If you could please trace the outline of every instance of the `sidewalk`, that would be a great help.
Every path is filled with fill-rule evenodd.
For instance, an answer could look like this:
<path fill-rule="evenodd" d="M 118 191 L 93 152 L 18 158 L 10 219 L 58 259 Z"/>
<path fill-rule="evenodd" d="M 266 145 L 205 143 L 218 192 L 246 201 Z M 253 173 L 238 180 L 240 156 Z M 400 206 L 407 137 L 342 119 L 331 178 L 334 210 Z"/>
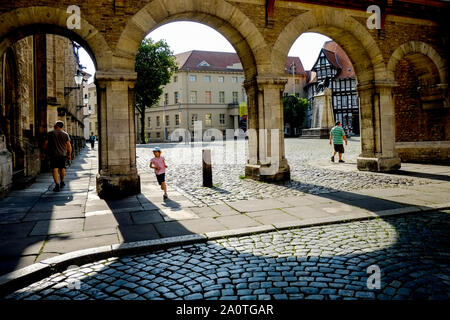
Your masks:
<path fill-rule="evenodd" d="M 282 197 L 274 199 L 233 201 L 211 206 L 203 206 L 193 203 L 182 192 L 169 184 L 170 201 L 162 202 L 162 193 L 153 174 L 145 172 L 141 173 L 142 194 L 119 200 L 107 201 L 99 199 L 95 190 L 97 168 L 97 152 L 86 147 L 68 170 L 65 189 L 54 194 L 51 174 L 42 174 L 33 185 L 24 190 L 16 190 L 0 202 L 0 274 L 4 274 L 57 255 L 78 250 L 114 244 L 171 237 L 190 234 L 229 235 L 261 230 L 273 230 L 294 227 L 370 218 L 421 211 L 425 212 L 450 207 L 450 167 L 405 164 L 406 171 L 397 173 L 429 179 L 433 182 L 423 185 L 407 187 L 367 189 L 356 192 L 345 192 L 339 191 L 318 195 L 304 194 L 300 196 Z M 356 170 L 353 164 L 337 166 L 320 162 L 315 164 L 338 170 Z"/>

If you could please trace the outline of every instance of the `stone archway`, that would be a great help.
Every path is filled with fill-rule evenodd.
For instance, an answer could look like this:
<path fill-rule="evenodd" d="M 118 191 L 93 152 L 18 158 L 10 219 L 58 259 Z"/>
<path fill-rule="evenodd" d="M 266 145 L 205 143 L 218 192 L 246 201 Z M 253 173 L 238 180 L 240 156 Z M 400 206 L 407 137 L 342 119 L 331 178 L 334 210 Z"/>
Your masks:
<path fill-rule="evenodd" d="M 97 69 L 106 68 L 111 67 L 111 58 L 112 52 L 108 44 L 100 32 L 86 20 L 82 16 L 80 19 L 80 29 L 76 29 L 69 30 L 67 27 L 67 19 L 71 15 L 64 10 L 51 7 L 40 6 L 36 7 L 19 8 L 0 15 L 0 56 L 15 42 L 27 36 L 39 33 L 43 34 L 48 33 L 64 36 L 77 42 L 84 47 L 91 56 Z"/>
<path fill-rule="evenodd" d="M 267 44 L 259 31 L 250 19 L 238 9 L 225 1 L 221 0 L 214 1 L 210 0 L 199 1 L 191 0 L 157 0 L 149 3 L 135 14 L 129 21 L 121 34 L 115 50 L 114 61 L 116 68 L 134 70 L 134 59 L 141 42 L 148 33 L 160 26 L 167 23 L 177 21 L 189 21 L 198 22 L 210 26 L 220 33 L 232 44 L 241 60 L 246 78 L 251 79 L 257 75 L 269 72 Z"/>
<path fill-rule="evenodd" d="M 276 180 L 289 180 L 289 167 L 284 157 L 284 147 L 281 134 L 281 143 L 273 145 L 277 150 L 272 154 L 266 150 L 271 150 L 271 140 L 265 135 L 260 136 L 258 128 L 282 129 L 283 124 L 281 104 L 270 96 L 280 97 L 280 89 L 284 88 L 284 79 L 274 79 L 271 70 L 269 50 L 264 38 L 250 19 L 236 8 L 223 0 L 211 1 L 175 1 L 163 0 L 150 2 L 133 16 L 128 22 L 120 36 L 113 57 L 114 70 L 99 70 L 95 76 L 100 89 L 99 97 L 101 130 L 100 135 L 107 138 L 100 141 L 100 173 L 97 180 L 97 186 L 100 196 L 120 193 L 125 194 L 139 192 L 140 184 L 136 166 L 136 150 L 133 97 L 133 88 L 136 75 L 134 71 L 135 57 L 140 44 L 147 34 L 159 26 L 173 21 L 191 21 L 203 23 L 213 28 L 227 38 L 235 49 L 242 63 L 246 79 L 249 113 L 249 128 L 254 129 L 255 134 L 249 136 L 250 160 L 246 170 L 247 177 L 259 179 Z M 262 174 L 263 166 L 277 169 Z M 266 87 L 266 100 L 261 100 L 262 89 Z M 269 153 L 272 161 L 260 161 Z"/>
<path fill-rule="evenodd" d="M 410 41 L 399 46 L 392 54 L 387 64 L 387 70 L 390 72 L 392 77 L 393 77 L 398 64 L 405 56 L 410 54 L 419 53 L 429 58 L 434 64 L 438 71 L 441 84 L 447 83 L 448 71 L 447 67 L 447 63 L 432 46 L 426 43 L 419 41 Z"/>
<path fill-rule="evenodd" d="M 397 151 L 404 162 L 448 163 L 450 152 L 450 116 L 447 73 L 447 64 L 433 47 L 424 42 L 412 41 L 399 46 L 393 53 L 388 64 L 388 70 L 396 76 L 397 85 L 394 89 L 395 123 L 396 130 L 395 134 Z"/>
<path fill-rule="evenodd" d="M 388 171 L 400 168 L 400 160 L 395 152 L 394 141 L 393 107 L 392 98 L 392 89 L 395 84 L 393 76 L 386 70 L 385 63 L 382 53 L 371 33 L 359 19 L 355 18 L 356 12 L 347 10 L 336 10 L 325 7 L 311 9 L 293 19 L 280 34 L 276 41 L 272 52 L 271 61 L 274 69 L 281 75 L 284 71 L 284 66 L 281 62 L 287 55 L 293 43 L 304 32 L 316 32 L 330 37 L 342 47 L 349 57 L 354 67 L 358 83 L 357 88 L 360 100 L 361 154 L 358 160 L 358 169 L 373 171 Z M 361 18 L 365 19 L 365 15 L 360 13 Z"/>

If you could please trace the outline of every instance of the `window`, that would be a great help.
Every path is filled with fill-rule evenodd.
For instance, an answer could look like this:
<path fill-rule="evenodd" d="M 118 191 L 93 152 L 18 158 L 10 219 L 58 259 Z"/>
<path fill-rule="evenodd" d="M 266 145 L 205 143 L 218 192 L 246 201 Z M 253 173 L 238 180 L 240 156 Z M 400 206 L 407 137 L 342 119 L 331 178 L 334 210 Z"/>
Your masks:
<path fill-rule="evenodd" d="M 192 126 L 196 123 L 194 122 L 198 120 L 198 115 L 196 114 L 192 114 L 191 121 Z"/>
<path fill-rule="evenodd" d="M 174 82 L 177 82 L 178 78 L 177 76 L 174 76 Z"/>
<path fill-rule="evenodd" d="M 151 132 L 148 132 L 147 135 L 148 138 L 151 138 Z"/>
<path fill-rule="evenodd" d="M 352 101 L 353 99 L 352 103 L 354 107 L 358 107 L 358 102 L 357 95 L 352 95 Z"/>
<path fill-rule="evenodd" d="M 178 126 L 179 126 L 180 122 L 179 120 L 180 120 L 179 116 L 177 113 L 175 116 L 175 125 Z"/>
<path fill-rule="evenodd" d="M 232 100 L 233 98 L 232 102 L 234 103 L 238 103 L 238 92 L 233 91 L 232 94 Z"/>
<path fill-rule="evenodd" d="M 295 84 L 299 84 L 299 79 L 295 79 Z"/>
<path fill-rule="evenodd" d="M 211 82 L 211 76 L 207 75 L 208 76 L 204 76 L 204 81 L 207 82 Z"/>
<path fill-rule="evenodd" d="M 179 93 L 178 92 L 174 92 L 174 102 L 175 104 L 179 103 Z"/>
<path fill-rule="evenodd" d="M 219 103 L 225 103 L 225 92 L 223 91 L 219 91 Z"/>
<path fill-rule="evenodd" d="M 147 125 L 150 129 L 151 125 L 151 117 L 148 117 L 147 120 Z"/>
<path fill-rule="evenodd" d="M 85 93 L 84 98 L 88 98 L 88 95 L 86 94 Z"/>
<path fill-rule="evenodd" d="M 225 124 L 225 114 L 221 114 L 219 115 L 220 117 L 220 124 Z"/>
<path fill-rule="evenodd" d="M 89 104 L 88 110 L 91 111 L 92 109 L 90 105 Z"/>
<path fill-rule="evenodd" d="M 190 82 L 196 82 L 197 80 L 197 79 L 196 75 L 190 75 L 189 78 Z"/>
<path fill-rule="evenodd" d="M 342 98 L 342 107 L 347 107 L 347 97 L 345 94 Z"/>
<path fill-rule="evenodd" d="M 166 115 L 165 118 L 165 124 L 167 127 L 170 123 L 169 119 L 170 121 L 170 119 L 169 115 Z"/>
<path fill-rule="evenodd" d="M 159 127 L 160 127 L 160 116 L 156 116 L 156 126 Z"/>
<path fill-rule="evenodd" d="M 205 103 L 207 104 L 211 104 L 211 91 L 205 91 Z"/>
<path fill-rule="evenodd" d="M 159 138 L 160 138 L 161 134 L 160 132 L 156 132 L 156 137 Z"/>
<path fill-rule="evenodd" d="M 224 76 L 219 76 L 218 79 L 219 84 L 220 83 L 224 83 Z"/>
<path fill-rule="evenodd" d="M 164 104 L 167 105 L 169 104 L 169 97 L 168 93 L 165 93 L 164 98 Z"/>
<path fill-rule="evenodd" d="M 237 79 L 239 78 L 235 77 L 232 77 L 232 83 L 237 83 Z"/>
<path fill-rule="evenodd" d="M 207 113 L 206 115 L 205 113 L 205 125 L 207 126 L 211 126 L 212 122 L 212 115 L 211 113 Z"/>
<path fill-rule="evenodd" d="M 190 94 L 190 103 L 194 103 L 193 104 L 197 103 L 197 91 L 191 91 Z"/>

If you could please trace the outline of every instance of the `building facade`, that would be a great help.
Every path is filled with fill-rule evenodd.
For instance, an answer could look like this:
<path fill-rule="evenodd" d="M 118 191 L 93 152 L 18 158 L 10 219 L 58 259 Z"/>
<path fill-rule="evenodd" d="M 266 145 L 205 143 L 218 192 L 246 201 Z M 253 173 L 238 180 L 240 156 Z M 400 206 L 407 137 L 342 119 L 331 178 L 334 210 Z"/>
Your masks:
<path fill-rule="evenodd" d="M 317 60 L 309 73 L 308 83 L 305 87 L 306 96 L 310 103 L 310 107 L 307 118 L 307 127 L 311 127 L 311 111 L 314 104 L 314 97 L 318 90 L 318 83 L 324 83 L 327 78 L 329 82 L 328 86 L 332 91 L 332 104 L 335 121 L 340 121 L 343 125 L 343 127 L 349 135 L 359 135 L 360 131 L 359 118 L 359 104 L 358 95 L 356 89 L 356 77 L 353 67 L 349 58 L 342 48 L 335 41 L 327 41 L 324 45 L 320 52 Z"/>
<path fill-rule="evenodd" d="M 96 87 L 95 83 L 88 83 L 83 88 L 83 92 L 85 107 L 87 110 L 86 115 L 87 113 L 87 127 L 85 127 L 85 131 L 87 134 L 86 138 L 89 138 L 93 132 L 93 134 L 98 140 L 98 128 L 97 105 L 97 94 Z"/>
<path fill-rule="evenodd" d="M 80 75 L 85 81 L 90 76 L 83 72 L 78 59 L 78 45 L 70 40 L 61 36 L 44 34 L 25 37 L 7 49 L 0 60 L 0 163 L 0 196 L 5 195 L 13 186 L 19 188 L 31 183 L 40 172 L 48 169 L 48 159 L 40 160 L 43 144 L 47 132 L 51 130 L 58 119 L 65 123 L 64 130 L 70 134 L 75 156 L 84 145 L 83 130 L 83 108 L 81 88 L 74 83 L 74 75 Z"/>
<path fill-rule="evenodd" d="M 213 128 L 218 129 L 225 136 L 226 129 L 239 129 L 246 130 L 246 112 L 247 98 L 244 87 L 245 77 L 240 59 L 236 53 L 201 51 L 195 50 L 175 55 L 179 69 L 168 84 L 164 86 L 158 106 L 153 107 L 146 110 L 145 130 L 147 138 L 147 142 L 170 141 L 172 132 L 177 129 L 187 129 L 193 139 L 194 125 L 195 121 L 201 121 L 203 134 L 206 130 Z M 298 96 L 304 96 L 303 88 L 306 82 L 306 75 L 299 57 L 288 57 L 286 64 L 286 75 L 289 79 L 285 86 L 284 95 L 294 94 Z M 140 121 L 136 121 L 138 134 L 140 131 Z M 139 133 L 137 139 L 139 143 Z"/>

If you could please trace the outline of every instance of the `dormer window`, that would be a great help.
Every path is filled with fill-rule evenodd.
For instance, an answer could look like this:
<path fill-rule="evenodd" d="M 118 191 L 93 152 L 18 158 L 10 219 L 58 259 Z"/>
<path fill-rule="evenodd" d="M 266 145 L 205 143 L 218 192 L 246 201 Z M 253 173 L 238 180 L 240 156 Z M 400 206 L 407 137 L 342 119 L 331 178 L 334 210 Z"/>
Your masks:
<path fill-rule="evenodd" d="M 204 60 L 197 65 L 199 67 L 209 67 L 210 65 Z"/>

